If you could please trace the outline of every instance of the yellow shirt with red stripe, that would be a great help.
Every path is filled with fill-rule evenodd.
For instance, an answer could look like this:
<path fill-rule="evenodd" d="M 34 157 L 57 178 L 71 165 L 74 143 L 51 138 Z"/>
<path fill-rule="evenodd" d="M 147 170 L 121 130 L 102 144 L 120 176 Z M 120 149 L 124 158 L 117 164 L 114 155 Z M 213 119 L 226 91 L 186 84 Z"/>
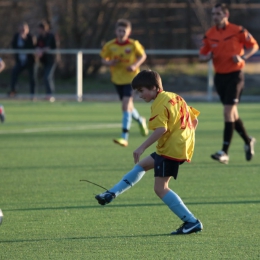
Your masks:
<path fill-rule="evenodd" d="M 118 60 L 119 62 L 114 66 L 110 66 L 111 76 L 111 81 L 115 84 L 119 85 L 130 84 L 135 76 L 140 72 L 139 68 L 132 72 L 127 70 L 127 68 L 136 62 L 137 58 L 144 55 L 145 53 L 143 46 L 137 40 L 129 39 L 123 43 L 118 43 L 117 39 L 113 39 L 105 44 L 102 49 L 100 55 L 103 59 L 110 60 Z"/>
<path fill-rule="evenodd" d="M 195 130 L 193 126 L 192 122 L 200 113 L 199 111 L 187 105 L 184 99 L 175 93 L 163 91 L 158 94 L 153 103 L 151 107 L 151 116 L 149 120 L 149 129 L 154 130 L 157 128 L 163 127 L 168 129 L 158 141 L 156 153 L 166 158 L 178 161 L 190 161 L 192 157 L 194 151 L 195 139 Z"/>
<path fill-rule="evenodd" d="M 225 28 L 218 28 L 215 26 L 211 28 L 207 31 L 203 40 L 203 45 L 200 50 L 200 54 L 206 55 L 211 51 L 213 55 L 213 62 L 216 73 L 228 73 L 241 70 L 244 67 L 245 63 L 244 61 L 237 63 L 234 62 L 232 58 L 234 55 L 238 55 L 242 56 L 244 53 L 244 47 L 251 48 L 258 45 L 256 41 L 253 37 L 247 30 L 240 26 L 227 22 Z"/>

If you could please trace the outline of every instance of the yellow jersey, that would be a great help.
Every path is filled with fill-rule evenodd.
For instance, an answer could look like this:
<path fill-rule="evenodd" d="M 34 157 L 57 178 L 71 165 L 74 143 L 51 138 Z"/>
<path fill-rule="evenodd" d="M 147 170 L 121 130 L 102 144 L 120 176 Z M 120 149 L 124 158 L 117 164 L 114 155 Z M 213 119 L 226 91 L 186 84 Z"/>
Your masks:
<path fill-rule="evenodd" d="M 200 113 L 199 111 L 187 105 L 184 99 L 175 93 L 162 91 L 158 94 L 153 103 L 151 107 L 151 116 L 149 120 L 149 130 L 155 130 L 156 128 L 165 127 L 167 130 L 160 138 L 156 147 L 157 149 L 156 153 L 164 157 L 172 160 L 181 161 L 190 161 L 193 155 L 195 142 L 195 130 L 192 123 L 192 120 L 196 119 Z"/>
<path fill-rule="evenodd" d="M 130 84 L 135 76 L 140 72 L 139 68 L 132 72 L 127 70 L 127 66 L 128 67 L 135 63 L 137 58 L 144 55 L 145 53 L 143 46 L 137 40 L 129 39 L 123 43 L 118 43 L 117 39 L 113 39 L 105 44 L 102 49 L 100 55 L 103 59 L 110 60 L 118 60 L 119 62 L 114 66 L 110 67 L 111 76 L 111 80 L 114 84 L 121 85 Z"/>

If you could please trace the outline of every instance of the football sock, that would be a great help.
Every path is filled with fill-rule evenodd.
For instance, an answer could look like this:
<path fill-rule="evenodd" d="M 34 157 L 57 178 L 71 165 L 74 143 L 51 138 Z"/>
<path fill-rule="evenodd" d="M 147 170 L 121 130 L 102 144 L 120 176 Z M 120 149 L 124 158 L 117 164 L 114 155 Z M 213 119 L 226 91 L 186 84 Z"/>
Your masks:
<path fill-rule="evenodd" d="M 132 114 L 132 118 L 139 123 L 142 123 L 142 118 L 136 108 L 133 108 Z"/>
<path fill-rule="evenodd" d="M 123 113 L 122 126 L 122 133 L 121 137 L 127 140 L 128 140 L 129 132 L 131 124 L 132 118 L 132 113 L 128 111 L 124 111 Z"/>
<path fill-rule="evenodd" d="M 186 222 L 190 222 L 195 223 L 197 220 L 193 215 L 188 209 L 183 202 L 179 196 L 171 190 L 169 190 L 169 191 L 162 199 L 163 202 L 169 207 L 171 211 L 177 215 L 182 221 Z"/>
<path fill-rule="evenodd" d="M 109 189 L 109 191 L 115 193 L 116 197 L 130 188 L 134 185 L 142 178 L 145 173 L 144 169 L 139 165 L 135 165 L 133 169 L 123 176 L 122 180 L 117 183 L 113 188 Z"/>
<path fill-rule="evenodd" d="M 228 153 L 228 149 L 230 145 L 234 129 L 234 122 L 225 122 L 224 133 L 223 137 L 223 141 L 222 152 L 223 150 L 226 154 Z"/>
<path fill-rule="evenodd" d="M 246 131 L 243 124 L 242 120 L 240 118 L 236 120 L 235 123 L 235 129 L 244 141 L 246 144 L 250 144 L 250 140 L 251 140 Z"/>

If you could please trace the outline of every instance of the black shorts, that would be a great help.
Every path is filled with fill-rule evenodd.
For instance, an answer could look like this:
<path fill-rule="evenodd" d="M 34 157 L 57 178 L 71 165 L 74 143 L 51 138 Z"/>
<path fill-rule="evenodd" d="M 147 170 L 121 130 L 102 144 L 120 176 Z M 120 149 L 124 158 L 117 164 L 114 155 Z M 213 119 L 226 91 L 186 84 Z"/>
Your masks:
<path fill-rule="evenodd" d="M 154 177 L 168 177 L 173 176 L 175 180 L 176 179 L 178 174 L 179 166 L 180 165 L 184 163 L 184 161 L 177 161 L 168 159 L 161 156 L 155 152 L 149 155 L 154 159 Z"/>
<path fill-rule="evenodd" d="M 218 94 L 223 105 L 233 105 L 239 103 L 240 99 L 244 86 L 244 75 L 242 71 L 236 71 L 234 72 L 229 73 L 225 74 L 222 74 L 216 73 L 214 79 L 215 87 Z"/>
<path fill-rule="evenodd" d="M 115 87 L 121 101 L 123 98 L 124 97 L 132 97 L 133 95 L 133 90 L 131 84 L 120 85 L 116 85 L 115 83 Z"/>

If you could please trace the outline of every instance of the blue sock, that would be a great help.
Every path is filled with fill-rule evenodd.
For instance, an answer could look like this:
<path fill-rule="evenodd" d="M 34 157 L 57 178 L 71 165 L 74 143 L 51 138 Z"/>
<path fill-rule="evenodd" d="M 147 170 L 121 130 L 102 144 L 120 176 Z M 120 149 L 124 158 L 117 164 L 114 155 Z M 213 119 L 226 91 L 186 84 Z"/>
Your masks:
<path fill-rule="evenodd" d="M 128 140 L 129 132 L 128 132 L 130 129 L 132 118 L 132 113 L 128 111 L 124 111 L 123 113 L 122 126 L 123 131 L 121 137 L 127 140 Z"/>
<path fill-rule="evenodd" d="M 197 220 L 193 215 L 188 209 L 183 202 L 179 196 L 171 190 L 162 198 L 162 201 L 169 207 L 171 211 L 177 215 L 182 221 L 187 222 L 191 222 L 195 223 Z"/>
<path fill-rule="evenodd" d="M 139 165 L 135 165 L 133 169 L 125 175 L 123 177 L 121 181 L 116 184 L 113 188 L 109 189 L 109 191 L 115 193 L 116 197 L 130 188 L 134 185 L 142 178 L 145 173 L 144 169 Z"/>
<path fill-rule="evenodd" d="M 139 113 L 134 107 L 132 113 L 132 118 L 139 123 L 142 123 L 142 118 Z"/>

